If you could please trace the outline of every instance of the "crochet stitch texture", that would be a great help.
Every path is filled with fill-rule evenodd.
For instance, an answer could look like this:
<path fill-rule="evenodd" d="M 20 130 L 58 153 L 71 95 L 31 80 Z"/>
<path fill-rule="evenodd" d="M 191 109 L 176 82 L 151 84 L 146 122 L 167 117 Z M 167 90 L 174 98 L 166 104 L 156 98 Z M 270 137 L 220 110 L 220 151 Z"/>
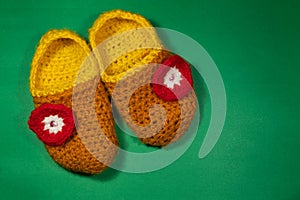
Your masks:
<path fill-rule="evenodd" d="M 89 70 L 81 69 L 81 79 L 75 80 L 80 67 L 85 58 L 89 55 L 90 50 L 86 42 L 73 32 L 66 30 L 51 30 L 42 37 L 34 55 L 30 76 L 30 91 L 33 97 L 34 107 L 36 108 L 46 103 L 51 104 L 62 104 L 72 109 L 77 114 L 80 119 L 88 119 L 91 111 L 85 110 L 85 104 L 90 103 L 95 105 L 95 109 L 92 110 L 92 114 L 96 113 L 98 120 L 97 124 L 92 124 L 86 121 L 87 126 L 80 128 L 86 138 L 80 137 L 75 129 L 73 133 L 61 146 L 53 146 L 45 144 L 46 149 L 54 160 L 63 167 L 74 172 L 93 174 L 102 172 L 113 160 L 116 155 L 118 143 L 114 128 L 110 103 L 108 96 L 102 83 L 93 77 L 96 72 L 90 71 L 94 68 L 89 68 Z M 97 90 L 94 99 L 89 99 L 85 98 L 91 92 L 90 88 L 96 85 Z M 89 150 L 83 145 L 82 140 L 94 141 L 89 146 Z M 72 98 L 81 106 L 75 106 L 77 110 L 72 107 Z M 101 132 L 94 131 L 100 124 Z M 76 94 L 73 93 L 73 89 L 76 85 Z"/>
<path fill-rule="evenodd" d="M 179 101 L 168 102 L 161 99 L 154 93 L 151 84 L 152 76 L 158 67 L 150 67 L 146 64 L 153 63 L 161 63 L 173 54 L 163 49 L 163 46 L 154 29 L 150 23 L 143 16 L 120 10 L 113 10 L 99 16 L 89 31 L 89 37 L 91 45 L 95 52 L 102 72 L 101 77 L 110 95 L 112 95 L 117 109 L 126 122 L 143 143 L 154 146 L 165 146 L 172 141 L 176 141 L 186 132 L 190 125 L 196 109 L 196 99 L 195 95 L 192 91 Z M 162 105 L 166 112 L 166 120 L 159 109 L 152 109 L 149 114 L 150 108 L 157 104 Z M 140 83 L 141 87 L 135 91 L 135 87 L 136 83 Z M 116 84 L 118 88 L 117 94 L 113 95 Z M 156 130 L 159 126 L 163 126 L 161 130 Z M 157 131 L 156 134 L 152 134 L 153 130 Z M 106 69 L 102 67 L 108 65 Z"/>
<path fill-rule="evenodd" d="M 177 141 L 190 127 L 196 108 L 196 97 L 193 90 L 185 89 L 186 85 L 181 81 L 188 73 L 188 82 L 193 83 L 188 63 L 179 64 L 179 57 L 172 57 L 172 53 L 165 49 L 151 24 L 143 16 L 120 10 L 114 10 L 100 15 L 89 30 L 89 40 L 93 50 L 92 54 L 86 42 L 73 32 L 66 30 L 51 30 L 41 38 L 32 61 L 30 76 L 30 91 L 32 95 L 35 109 L 48 104 L 65 106 L 73 110 L 75 122 L 80 121 L 71 134 L 61 132 L 69 129 L 73 123 L 62 124 L 64 116 L 52 115 L 43 110 L 43 117 L 37 117 L 45 124 L 34 125 L 38 120 L 30 120 L 29 125 L 34 130 L 40 131 L 37 135 L 44 141 L 46 149 L 52 158 L 63 167 L 74 172 L 93 174 L 99 173 L 112 163 L 118 151 L 118 143 L 115 131 L 110 101 L 108 95 L 112 97 L 119 112 L 129 126 L 143 143 L 154 146 L 165 146 L 172 142 Z M 160 87 L 154 91 L 152 81 L 155 74 L 159 74 L 158 79 L 161 83 L 164 77 L 159 70 L 160 64 L 171 58 L 171 65 L 180 64 L 178 73 L 180 77 L 171 89 L 175 88 L 182 92 L 180 98 L 163 98 L 165 93 L 160 91 Z M 49 131 L 53 124 L 50 118 L 60 120 L 60 127 Z M 159 105 L 164 109 L 164 113 L 155 105 Z M 100 72 L 102 82 L 97 79 Z M 96 117 L 95 121 L 91 120 L 92 114 Z M 50 134 L 61 134 L 56 137 Z M 140 87 L 135 89 L 137 83 Z M 40 112 L 32 112 L 36 115 Z M 45 123 L 44 117 L 48 117 Z M 88 105 L 93 105 L 91 109 Z M 66 121 L 69 117 L 65 117 Z"/>

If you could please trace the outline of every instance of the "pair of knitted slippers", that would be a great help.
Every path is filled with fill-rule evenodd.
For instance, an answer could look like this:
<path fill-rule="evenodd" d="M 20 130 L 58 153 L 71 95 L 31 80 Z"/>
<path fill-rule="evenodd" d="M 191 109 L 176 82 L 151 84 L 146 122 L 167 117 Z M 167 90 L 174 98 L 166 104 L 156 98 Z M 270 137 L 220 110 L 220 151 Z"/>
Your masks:
<path fill-rule="evenodd" d="M 147 145 L 163 147 L 177 140 L 187 131 L 193 118 L 196 107 L 195 95 L 192 90 L 193 82 L 190 68 L 188 63 L 180 57 L 164 50 L 162 45 L 151 24 L 142 16 L 119 10 L 114 10 L 100 15 L 88 32 L 91 48 L 79 35 L 67 30 L 51 30 L 41 38 L 32 61 L 30 77 L 30 91 L 32 95 L 35 109 L 31 114 L 28 122 L 29 128 L 35 132 L 38 137 L 44 144 L 51 157 L 59 164 L 70 171 L 91 174 L 99 173 L 112 163 L 118 152 L 118 140 L 115 132 L 110 97 L 112 98 L 118 111 L 128 125 L 142 142 Z M 157 103 L 165 109 L 165 113 L 155 107 Z M 95 59 L 87 63 L 89 55 L 94 55 Z M 96 120 L 90 120 L 92 115 Z M 150 63 L 156 63 L 152 67 Z M 101 71 L 94 70 L 96 68 Z"/>

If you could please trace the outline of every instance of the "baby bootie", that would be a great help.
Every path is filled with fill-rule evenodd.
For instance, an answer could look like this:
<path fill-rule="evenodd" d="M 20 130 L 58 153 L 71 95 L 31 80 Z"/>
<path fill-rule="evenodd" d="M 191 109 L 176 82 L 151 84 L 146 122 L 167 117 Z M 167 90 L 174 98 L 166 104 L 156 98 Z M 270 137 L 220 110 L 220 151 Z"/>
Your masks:
<path fill-rule="evenodd" d="M 87 62 L 86 58 L 90 55 L 91 51 L 86 42 L 73 32 L 66 30 L 51 30 L 42 37 L 37 48 L 32 61 L 30 76 L 30 91 L 33 99 L 35 110 L 32 112 L 28 122 L 29 128 L 34 131 L 38 138 L 44 143 L 47 150 L 51 157 L 60 165 L 66 169 L 75 172 L 90 174 L 94 174 L 102 172 L 114 159 L 117 153 L 118 142 L 114 128 L 110 102 L 106 91 L 102 83 L 96 78 L 92 60 L 89 61 L 90 65 L 85 65 L 86 69 L 81 68 L 82 62 Z M 87 105 L 93 105 L 93 109 L 86 109 Z M 89 121 L 93 114 L 97 120 Z M 93 98 L 88 98 L 93 91 L 95 93 Z M 79 126 L 75 126 L 78 120 L 80 120 Z M 80 78 L 78 75 L 80 70 Z M 95 90 L 90 88 L 95 87 Z"/>
<path fill-rule="evenodd" d="M 153 146 L 165 146 L 170 143 L 177 140 L 186 132 L 190 125 L 196 109 L 196 99 L 193 89 L 193 81 L 190 66 L 187 62 L 178 55 L 174 55 L 164 48 L 153 27 L 145 18 L 139 15 L 120 10 L 114 10 L 103 14 L 98 17 L 89 31 L 89 40 L 98 61 L 101 72 L 101 78 L 109 92 L 114 102 L 117 109 L 128 125 L 143 143 Z"/>

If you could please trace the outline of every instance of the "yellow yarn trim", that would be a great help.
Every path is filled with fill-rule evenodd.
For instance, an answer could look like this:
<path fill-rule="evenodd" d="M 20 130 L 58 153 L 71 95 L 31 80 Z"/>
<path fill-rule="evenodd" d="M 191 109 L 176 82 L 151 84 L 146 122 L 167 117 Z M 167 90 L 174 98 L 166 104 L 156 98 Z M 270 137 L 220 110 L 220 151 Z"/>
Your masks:
<path fill-rule="evenodd" d="M 88 71 L 80 68 L 85 59 L 91 52 L 87 43 L 76 34 L 67 30 L 49 30 L 41 39 L 37 48 L 31 64 L 30 81 L 30 91 L 33 97 L 38 97 L 56 94 L 72 88 L 76 82 L 77 83 L 83 82 L 91 79 L 96 73 L 90 67 Z M 76 80 L 79 69 L 85 73 L 80 73 L 80 79 Z"/>
<path fill-rule="evenodd" d="M 113 10 L 100 15 L 89 30 L 89 37 L 91 46 L 94 50 L 99 63 L 102 81 L 115 83 L 130 70 L 136 67 L 148 64 L 153 62 L 161 51 L 162 45 L 152 25 L 142 16 L 121 10 Z M 100 52 L 96 48 L 100 43 L 102 46 Z M 108 65 L 105 72 L 103 68 Z"/>

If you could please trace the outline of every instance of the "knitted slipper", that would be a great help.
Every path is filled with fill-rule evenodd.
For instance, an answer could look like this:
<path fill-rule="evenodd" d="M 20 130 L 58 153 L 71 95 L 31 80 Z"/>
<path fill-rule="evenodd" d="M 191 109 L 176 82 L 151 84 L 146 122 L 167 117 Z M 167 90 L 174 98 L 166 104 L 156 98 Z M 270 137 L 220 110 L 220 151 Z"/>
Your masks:
<path fill-rule="evenodd" d="M 118 142 L 115 133 L 110 104 L 108 96 L 102 83 L 94 78 L 92 70 L 86 70 L 85 76 L 77 80 L 75 85 L 76 77 L 83 62 L 90 53 L 90 49 L 84 40 L 74 33 L 67 30 L 51 30 L 42 37 L 36 50 L 32 63 L 30 77 L 30 91 L 32 95 L 35 109 L 31 114 L 28 123 L 30 129 L 34 131 L 39 139 L 43 141 L 48 152 L 53 159 L 64 168 L 76 172 L 91 174 L 100 173 L 111 163 L 116 155 Z M 78 134 L 75 128 L 75 119 L 79 118 L 81 119 L 93 114 L 85 111 L 84 107 L 87 101 L 95 106 L 93 111 L 96 115 L 99 123 L 93 124 L 86 122 L 86 126 L 81 127 L 80 132 L 84 132 L 83 136 Z M 95 99 L 86 99 L 85 97 L 93 85 L 96 89 Z M 83 140 L 93 143 L 88 149 L 83 145 Z M 99 132 L 94 131 L 99 124 L 102 130 Z M 76 85 L 76 96 L 73 89 Z M 72 100 L 77 104 L 75 109 Z M 76 113 L 77 117 L 73 117 L 73 112 Z"/>
<path fill-rule="evenodd" d="M 89 35 L 90 43 L 97 57 L 102 72 L 101 78 L 113 99 L 117 109 L 128 125 L 135 133 L 143 143 L 154 146 L 165 146 L 171 142 L 178 140 L 188 129 L 193 118 L 196 108 L 196 102 L 195 95 L 192 91 L 193 82 L 190 68 L 188 63 L 178 56 L 164 50 L 159 38 L 151 24 L 142 16 L 128 12 L 119 10 L 115 10 L 100 15 L 89 31 Z M 164 107 L 165 113 L 156 106 L 156 103 Z M 161 63 L 164 65 L 149 65 L 149 63 Z M 166 86 L 164 79 L 170 79 L 169 83 Z M 137 90 L 136 85 L 141 85 Z"/>

